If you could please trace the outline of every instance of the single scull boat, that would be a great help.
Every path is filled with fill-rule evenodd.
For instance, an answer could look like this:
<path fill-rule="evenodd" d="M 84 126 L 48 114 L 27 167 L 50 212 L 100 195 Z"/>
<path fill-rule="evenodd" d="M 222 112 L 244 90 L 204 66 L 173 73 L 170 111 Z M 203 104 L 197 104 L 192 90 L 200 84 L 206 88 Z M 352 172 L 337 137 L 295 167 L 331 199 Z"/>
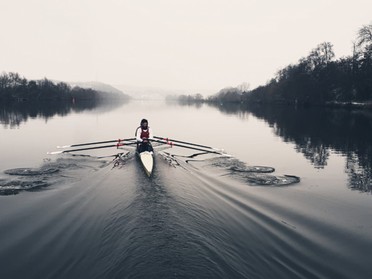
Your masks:
<path fill-rule="evenodd" d="M 144 151 L 140 153 L 137 152 L 138 155 L 145 171 L 148 177 L 150 177 L 152 173 L 154 164 L 154 160 L 153 155 L 154 155 L 152 151 Z"/>

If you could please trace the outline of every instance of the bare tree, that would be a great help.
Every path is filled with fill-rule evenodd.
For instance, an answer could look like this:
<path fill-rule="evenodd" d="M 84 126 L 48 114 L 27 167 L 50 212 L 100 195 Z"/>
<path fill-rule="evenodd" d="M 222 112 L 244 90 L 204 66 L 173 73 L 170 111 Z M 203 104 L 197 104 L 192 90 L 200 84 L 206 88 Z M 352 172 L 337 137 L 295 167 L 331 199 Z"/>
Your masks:
<path fill-rule="evenodd" d="M 372 24 L 370 24 L 362 27 L 358 32 L 358 36 L 356 41 L 357 57 L 362 60 L 366 61 L 366 60 L 370 61 L 372 57 Z"/>
<path fill-rule="evenodd" d="M 370 24 L 362 27 L 358 32 L 358 36 L 356 44 L 358 48 L 363 48 L 371 44 L 372 44 L 372 24 Z"/>
<path fill-rule="evenodd" d="M 335 55 L 333 51 L 333 45 L 329 42 L 325 42 L 320 44 L 314 49 L 313 49 L 307 59 L 310 64 L 312 69 L 313 69 L 320 66 L 325 66 L 330 62 L 331 62 Z"/>
<path fill-rule="evenodd" d="M 244 82 L 237 86 L 237 88 L 242 92 L 248 92 L 250 88 L 250 84 L 248 82 Z"/>

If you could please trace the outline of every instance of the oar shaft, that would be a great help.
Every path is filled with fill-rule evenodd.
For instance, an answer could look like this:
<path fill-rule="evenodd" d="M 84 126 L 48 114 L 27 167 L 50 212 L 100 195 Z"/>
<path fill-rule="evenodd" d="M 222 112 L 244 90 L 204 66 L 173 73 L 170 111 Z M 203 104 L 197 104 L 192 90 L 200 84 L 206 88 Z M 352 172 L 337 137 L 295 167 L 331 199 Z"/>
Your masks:
<path fill-rule="evenodd" d="M 77 144 L 67 145 L 63 146 L 59 146 L 56 148 L 64 148 L 75 147 L 91 145 L 100 144 L 110 143 L 115 142 L 119 143 L 124 141 L 128 141 L 135 140 L 135 138 L 129 138 L 127 139 L 121 139 L 111 140 L 96 142 L 85 143 Z"/>
<path fill-rule="evenodd" d="M 130 145 L 137 144 L 136 142 L 132 142 L 130 143 L 120 143 L 113 145 L 108 145 L 93 147 L 80 148 L 76 149 L 71 149 L 58 152 L 53 152 L 49 154 L 56 154 L 65 153 L 81 151 L 97 149 L 107 148 L 116 147 L 120 147 L 126 145 Z"/>
<path fill-rule="evenodd" d="M 192 143 L 178 140 L 167 138 L 162 137 L 154 136 L 154 138 L 162 140 L 169 142 L 170 140 L 170 142 L 174 142 L 183 144 L 187 144 L 188 145 L 200 147 L 208 149 L 215 149 L 215 148 L 208 146 Z"/>
<path fill-rule="evenodd" d="M 181 144 L 179 144 L 167 141 L 163 139 L 161 140 L 154 140 L 154 139 L 151 141 L 160 142 L 158 143 L 168 144 L 172 146 L 180 147 L 194 150 L 201 151 L 209 153 L 219 154 L 221 155 L 222 153 L 216 151 L 208 150 L 200 148 L 189 146 Z"/>

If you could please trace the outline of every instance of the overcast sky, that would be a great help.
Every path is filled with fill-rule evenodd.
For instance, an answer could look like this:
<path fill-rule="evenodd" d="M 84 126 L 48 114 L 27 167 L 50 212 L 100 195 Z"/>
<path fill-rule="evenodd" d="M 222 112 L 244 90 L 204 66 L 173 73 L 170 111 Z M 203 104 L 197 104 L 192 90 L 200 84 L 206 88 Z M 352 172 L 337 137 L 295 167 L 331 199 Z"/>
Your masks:
<path fill-rule="evenodd" d="M 266 83 L 280 69 L 304 57 L 321 42 L 328 41 L 332 43 L 337 58 L 351 54 L 353 41 L 359 28 L 372 22 L 372 0 L 256 0 L 52 0 L 0 0 L 1 39 L 0 44 L 0 71 L 15 71 L 29 79 L 47 78 L 65 81 L 99 81 L 114 85 L 121 84 L 134 86 L 189 90 L 190 94 L 217 91 L 222 88 L 249 82 L 252 88 Z"/>

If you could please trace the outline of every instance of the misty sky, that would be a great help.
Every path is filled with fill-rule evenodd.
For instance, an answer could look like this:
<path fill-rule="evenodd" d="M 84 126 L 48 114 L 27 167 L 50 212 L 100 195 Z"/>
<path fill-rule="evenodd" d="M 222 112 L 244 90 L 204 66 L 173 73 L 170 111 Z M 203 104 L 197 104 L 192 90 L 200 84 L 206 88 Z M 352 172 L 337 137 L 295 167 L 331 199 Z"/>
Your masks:
<path fill-rule="evenodd" d="M 222 88 L 237 85 L 243 82 L 250 83 L 251 89 L 271 79 L 279 69 L 297 61 L 306 55 L 321 42 L 328 41 L 332 43 L 337 58 L 351 54 L 353 41 L 359 28 L 372 22 L 372 0 L 345 0 L 263 0 L 259 1 L 247 0 L 0 0 L 1 41 L 0 46 L 0 71 L 15 71 L 29 79 L 45 78 L 66 81 L 99 81 L 114 85 L 121 84 L 135 86 L 187 90 L 190 94 L 217 91 Z"/>

